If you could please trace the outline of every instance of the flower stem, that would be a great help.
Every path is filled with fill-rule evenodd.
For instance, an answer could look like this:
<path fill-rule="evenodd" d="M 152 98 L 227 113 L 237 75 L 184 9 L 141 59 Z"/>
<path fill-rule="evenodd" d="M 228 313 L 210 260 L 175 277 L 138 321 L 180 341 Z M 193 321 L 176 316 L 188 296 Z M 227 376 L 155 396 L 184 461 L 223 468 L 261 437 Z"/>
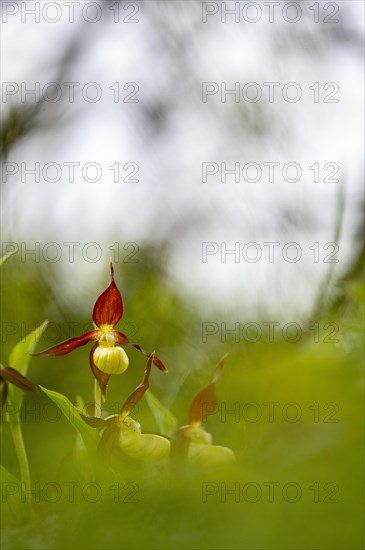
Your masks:
<path fill-rule="evenodd" d="M 94 404 L 95 416 L 101 416 L 101 410 L 102 402 L 101 389 L 98 380 L 95 379 L 94 384 Z"/>
<path fill-rule="evenodd" d="M 30 504 L 31 502 L 31 496 L 30 494 L 31 486 L 29 465 L 28 461 L 20 422 L 18 418 L 10 422 L 10 427 L 13 440 L 19 464 L 21 482 L 22 482 L 25 492 L 25 498 L 27 503 Z"/>

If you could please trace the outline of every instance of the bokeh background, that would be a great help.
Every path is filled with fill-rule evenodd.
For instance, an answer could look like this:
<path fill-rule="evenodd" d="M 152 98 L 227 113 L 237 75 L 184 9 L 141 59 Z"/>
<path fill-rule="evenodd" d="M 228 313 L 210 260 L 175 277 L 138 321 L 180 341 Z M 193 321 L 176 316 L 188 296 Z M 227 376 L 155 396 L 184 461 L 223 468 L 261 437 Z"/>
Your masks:
<path fill-rule="evenodd" d="M 107 284 L 109 256 L 114 259 L 117 283 L 125 300 L 125 314 L 119 328 L 148 350 L 155 349 L 170 369 L 168 376 L 153 371 L 152 392 L 185 424 L 189 405 L 196 392 L 207 383 L 220 356 L 230 353 L 217 393 L 227 410 L 240 405 L 240 419 L 217 412 L 206 425 L 216 442 L 234 449 L 238 464 L 228 469 L 166 476 L 152 471 L 131 474 L 141 489 L 138 504 L 113 503 L 112 495 L 98 503 L 41 503 L 36 517 L 19 525 L 6 522 L 2 537 L 6 548 L 273 548 L 354 549 L 363 547 L 363 382 L 363 146 L 363 3 L 353 1 L 329 3 L 280 2 L 271 23 L 263 3 L 239 2 L 240 20 L 228 15 L 222 23 L 223 6 L 233 9 L 235 2 L 210 2 L 217 13 L 202 21 L 206 3 L 173 1 L 113 2 L 79 2 L 72 23 L 64 1 L 43 11 L 45 2 L 39 3 L 39 20 L 28 13 L 35 2 L 2 2 L 2 133 L 1 236 L 3 252 L 16 251 L 2 267 L 2 363 L 6 365 L 11 347 L 47 318 L 50 322 L 39 346 L 39 350 L 90 328 L 94 301 Z M 73 445 L 75 433 L 64 418 L 52 423 L 43 413 L 47 398 L 25 396 L 24 430 L 34 481 L 74 480 L 76 473 L 59 466 Z M 34 358 L 28 376 L 37 383 L 86 402 L 92 398 L 93 385 L 86 348 L 63 358 Z M 285 181 L 280 170 L 272 183 L 264 169 L 260 181 L 202 179 L 202 163 L 233 163 L 297 162 L 304 172 L 298 182 Z M 271 503 L 266 494 L 256 504 L 219 493 L 202 503 L 202 483 L 258 483 L 279 482 L 279 494 Z M 107 405 L 110 413 L 140 382 L 145 358 L 131 349 L 129 371 L 111 381 Z M 236 83 L 259 82 L 264 96 L 259 102 L 235 101 L 231 94 L 222 103 L 219 93 L 202 102 L 202 82 L 225 83 L 230 90 Z M 231 254 L 222 262 L 221 248 L 258 242 L 264 254 L 258 262 L 236 261 Z M 2 435 L 2 463 L 17 476 L 15 454 L 5 425 Z M 289 503 L 279 495 L 287 482 L 298 482 L 304 493 L 297 503 Z M 288 242 L 296 242 L 304 254 L 296 264 L 284 260 L 280 251 Z M 296 82 L 304 93 L 298 102 L 285 101 L 280 91 L 287 82 Z M 137 412 L 145 431 L 158 431 L 146 403 Z M 281 411 L 292 401 L 299 405 L 303 416 L 296 422 L 287 421 Z M 93 82 L 101 92 L 100 101 L 88 102 L 80 91 Z M 203 242 L 216 242 L 220 252 L 202 262 Z M 328 81 L 338 86 L 337 103 L 324 103 Z M 254 422 L 244 412 L 248 402 L 258 405 L 263 415 Z M 337 163 L 336 181 L 324 181 L 324 164 Z M 282 332 L 287 323 L 297 323 L 302 332 L 298 340 Z M 338 244 L 337 263 L 325 263 L 330 241 Z M 279 242 L 275 262 L 270 262 L 265 242 Z M 263 16 L 255 23 L 243 19 L 242 10 L 252 20 L 255 6 L 261 6 Z M 264 82 L 280 82 L 271 103 Z M 327 483 L 336 483 L 338 503 L 324 501 L 332 488 Z M 268 418 L 266 402 L 279 403 L 273 422 Z M 38 88 L 49 90 L 50 97 L 20 93 Z M 263 335 L 241 329 L 249 323 L 258 323 Z M 100 176 L 83 172 L 89 162 L 98 165 Z M 291 17 L 298 8 L 301 15 L 295 24 L 285 20 L 282 9 Z M 309 167 L 316 163 L 322 166 L 318 183 Z M 319 82 L 320 100 L 314 103 L 312 85 Z M 75 100 L 70 101 L 67 83 L 75 83 Z M 270 339 L 267 324 L 271 322 L 280 327 Z M 319 262 L 315 262 L 311 245 L 319 243 Z M 207 322 L 214 325 L 214 334 L 203 337 Z M 318 503 L 311 488 L 317 483 L 321 489 Z M 69 178 L 69 163 L 75 163 L 75 178 Z M 50 82 L 63 93 L 55 100 Z M 40 405 L 40 416 L 26 413 Z M 111 166 L 120 166 L 118 182 Z M 40 178 L 27 171 L 38 167 Z M 133 102 L 122 101 L 134 91 Z M 236 328 L 238 335 L 224 332 Z"/>

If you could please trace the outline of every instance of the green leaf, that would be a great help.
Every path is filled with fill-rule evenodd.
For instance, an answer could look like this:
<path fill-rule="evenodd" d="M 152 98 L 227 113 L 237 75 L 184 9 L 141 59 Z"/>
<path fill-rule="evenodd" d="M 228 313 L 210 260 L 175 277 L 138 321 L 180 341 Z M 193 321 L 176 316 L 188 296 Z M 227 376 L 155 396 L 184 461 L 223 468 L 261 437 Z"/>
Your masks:
<path fill-rule="evenodd" d="M 88 480 L 92 479 L 92 469 L 90 466 L 88 459 L 88 452 L 86 447 L 84 441 L 79 432 L 77 432 L 74 444 L 72 451 L 72 459 L 76 466 L 80 476 L 87 482 Z"/>
<path fill-rule="evenodd" d="M 176 430 L 177 426 L 177 420 L 175 416 L 165 407 L 162 404 L 152 393 L 150 390 L 147 390 L 145 394 L 146 399 L 149 407 L 155 418 L 157 424 L 162 435 L 171 436 Z"/>
<path fill-rule="evenodd" d="M 53 401 L 71 424 L 80 435 L 87 450 L 93 454 L 97 447 L 100 440 L 98 432 L 88 425 L 87 425 L 83 419 L 80 411 L 71 403 L 67 397 L 55 391 L 47 389 L 41 386 L 38 387 Z"/>
<path fill-rule="evenodd" d="M 46 321 L 14 346 L 9 355 L 9 362 L 10 366 L 24 376 L 26 375 L 30 358 L 29 354 L 33 352 L 38 342 L 48 323 L 48 321 Z M 12 384 L 9 384 L 8 391 L 9 391 L 9 395 L 8 399 L 12 406 L 14 411 L 19 413 L 23 398 L 23 391 Z"/>
<path fill-rule="evenodd" d="M 32 332 L 25 336 L 11 351 L 9 357 L 9 362 L 10 366 L 14 368 L 19 372 L 25 376 L 27 372 L 29 361 L 29 354 L 33 353 L 38 342 L 48 323 L 47 320 L 36 329 Z"/>
<path fill-rule="evenodd" d="M 4 255 L 0 258 L 0 267 L 4 264 L 7 259 L 15 253 L 15 249 L 14 251 L 12 251 Z"/>

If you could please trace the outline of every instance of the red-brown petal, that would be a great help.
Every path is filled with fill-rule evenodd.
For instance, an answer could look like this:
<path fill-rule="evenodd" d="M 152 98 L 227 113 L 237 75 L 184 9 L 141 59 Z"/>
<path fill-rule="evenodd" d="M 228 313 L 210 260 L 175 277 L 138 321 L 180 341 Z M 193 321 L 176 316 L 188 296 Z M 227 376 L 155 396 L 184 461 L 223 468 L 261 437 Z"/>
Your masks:
<path fill-rule="evenodd" d="M 105 419 L 99 417 L 93 416 L 87 416 L 81 413 L 80 414 L 80 415 L 86 424 L 87 424 L 91 427 L 96 428 L 102 428 L 106 427 L 110 425 Z"/>
<path fill-rule="evenodd" d="M 97 340 L 98 338 L 99 331 L 95 330 L 92 330 L 77 337 L 69 339 L 57 345 L 40 352 L 30 354 L 33 356 L 62 356 L 67 354 L 71 352 L 77 348 L 83 346 L 88 343 Z"/>
<path fill-rule="evenodd" d="M 98 381 L 101 389 L 102 397 L 105 398 L 108 383 L 111 375 L 109 374 L 104 373 L 97 368 L 93 359 L 94 353 L 99 344 L 97 342 L 92 348 L 90 354 L 90 365 L 92 372 L 94 376 Z"/>
<path fill-rule="evenodd" d="M 200 423 L 204 423 L 208 415 L 215 411 L 217 404 L 217 399 L 215 391 L 215 385 L 221 374 L 224 364 L 225 355 L 219 362 L 215 370 L 213 377 L 212 382 L 200 391 L 195 397 L 192 403 L 189 414 L 189 424 Z"/>
<path fill-rule="evenodd" d="M 114 270 L 112 262 L 110 262 L 110 283 L 107 289 L 100 295 L 95 304 L 93 312 L 93 320 L 96 326 L 108 325 L 114 327 L 122 317 L 123 313 L 123 303 L 121 295 L 114 281 Z"/>
<path fill-rule="evenodd" d="M 6 380 L 21 389 L 25 391 L 29 391 L 36 392 L 38 389 L 37 385 L 32 382 L 27 378 L 11 367 L 0 367 L 0 378 L 6 379 Z"/>
<path fill-rule="evenodd" d="M 0 426 L 2 425 L 3 419 L 3 413 L 6 401 L 7 400 L 8 390 L 6 381 L 0 376 Z"/>
<path fill-rule="evenodd" d="M 133 343 L 122 333 L 118 331 L 113 331 L 113 335 L 114 334 L 116 339 L 116 343 L 120 345 L 129 345 L 133 347 L 141 352 L 148 357 L 150 357 L 151 353 L 144 350 L 137 344 Z M 164 372 L 168 372 L 168 370 L 161 360 L 158 357 L 154 356 L 153 361 L 153 362 L 160 370 Z"/>
<path fill-rule="evenodd" d="M 149 387 L 149 377 L 154 357 L 153 352 L 148 359 L 143 379 L 141 383 L 137 387 L 129 396 L 121 409 L 120 414 L 123 417 L 127 416 L 134 408 L 143 396 L 146 391 Z"/>

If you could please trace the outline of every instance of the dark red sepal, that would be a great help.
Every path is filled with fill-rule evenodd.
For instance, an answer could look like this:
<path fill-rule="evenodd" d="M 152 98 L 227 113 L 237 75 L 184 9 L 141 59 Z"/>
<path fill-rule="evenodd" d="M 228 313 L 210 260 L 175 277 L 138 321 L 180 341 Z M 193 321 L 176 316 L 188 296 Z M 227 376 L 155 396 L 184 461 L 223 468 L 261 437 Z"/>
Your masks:
<path fill-rule="evenodd" d="M 33 356 L 62 356 L 67 354 L 71 352 L 77 348 L 83 346 L 88 343 L 97 340 L 99 332 L 98 330 L 92 330 L 77 337 L 69 339 L 43 351 L 30 354 Z"/>
<path fill-rule="evenodd" d="M 114 270 L 112 262 L 110 262 L 110 283 L 107 289 L 100 295 L 95 304 L 93 311 L 93 320 L 96 326 L 100 327 L 103 325 L 115 326 L 121 318 L 123 314 L 123 303 L 121 295 L 114 281 Z"/>

